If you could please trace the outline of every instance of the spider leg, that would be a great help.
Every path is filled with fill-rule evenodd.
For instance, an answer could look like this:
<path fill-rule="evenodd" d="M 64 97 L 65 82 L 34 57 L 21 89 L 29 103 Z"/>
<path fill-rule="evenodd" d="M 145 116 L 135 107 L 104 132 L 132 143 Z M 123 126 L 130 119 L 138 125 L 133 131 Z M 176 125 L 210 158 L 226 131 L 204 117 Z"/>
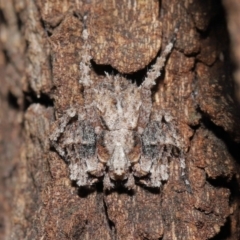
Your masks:
<path fill-rule="evenodd" d="M 88 179 L 89 177 L 87 173 L 87 168 L 86 163 L 87 162 L 82 159 L 78 150 L 74 145 L 73 148 L 73 152 L 69 166 L 70 172 L 70 179 L 76 181 L 78 186 L 80 186 L 84 187 L 88 185 L 89 179 Z"/>
<path fill-rule="evenodd" d="M 82 32 L 82 37 L 84 44 L 83 42 L 82 50 L 83 48 L 81 59 L 80 66 L 80 78 L 79 82 L 81 85 L 82 83 L 84 87 L 89 87 L 92 85 L 92 81 L 90 77 L 91 65 L 90 61 L 92 58 L 90 55 L 91 46 L 88 41 L 89 34 L 86 28 L 84 27 L 83 31 Z M 84 23 L 86 22 L 87 18 L 87 16 L 84 16 L 83 21 L 84 19 Z M 86 24 L 84 24 L 85 25 L 86 27 Z"/>
<path fill-rule="evenodd" d="M 106 173 L 103 180 L 103 184 L 104 190 L 109 190 L 113 189 L 115 185 L 112 183 L 108 174 L 109 173 Z"/>
<path fill-rule="evenodd" d="M 160 144 L 159 151 L 158 159 L 155 160 L 150 170 L 150 179 L 149 184 L 151 187 L 155 187 L 159 188 L 162 184 L 162 181 L 167 181 L 169 177 L 169 167 L 168 158 L 171 157 L 171 146 L 165 145 L 163 145 L 159 143 Z"/>
<path fill-rule="evenodd" d="M 49 137 L 50 141 L 53 146 L 62 157 L 66 154 L 65 153 L 63 149 L 57 142 L 61 134 L 63 134 L 66 127 L 70 120 L 76 115 L 76 110 L 73 108 L 71 108 L 67 110 L 65 114 L 52 125 L 52 129 L 51 132 L 52 132 Z"/>
<path fill-rule="evenodd" d="M 77 181 L 77 185 L 80 186 L 91 186 L 95 183 L 98 182 L 98 178 L 102 176 L 104 172 L 104 168 L 105 169 L 103 165 L 100 166 L 97 162 L 98 160 L 96 155 L 91 157 L 91 158 L 87 157 L 83 157 L 80 153 L 78 148 L 74 144 L 73 148 L 75 148 L 70 157 L 71 161 L 69 166 L 70 170 L 70 176 L 71 180 L 73 180 Z"/>
<path fill-rule="evenodd" d="M 99 177 L 103 176 L 105 169 L 105 165 L 98 161 L 98 160 L 97 156 L 95 156 L 91 158 L 86 160 L 87 168 L 87 172 L 93 176 L 98 177 Z"/>
<path fill-rule="evenodd" d="M 129 190 L 136 188 L 135 187 L 135 180 L 132 173 L 130 173 L 128 177 L 126 184 L 125 182 L 125 187 Z"/>
<path fill-rule="evenodd" d="M 139 159 L 139 163 L 137 163 L 133 166 L 134 174 L 137 177 L 143 177 L 147 175 L 148 174 L 149 174 L 152 164 L 152 159 L 148 158 L 144 156 L 141 156 L 140 161 Z"/>
<path fill-rule="evenodd" d="M 143 83 L 142 82 L 142 87 L 145 88 L 150 89 L 153 85 L 157 84 L 155 82 L 157 78 L 161 76 L 161 70 L 164 68 L 167 57 L 168 57 L 172 50 L 175 42 L 176 40 L 176 35 L 178 31 L 178 26 L 177 26 L 174 31 L 174 35 L 170 42 L 167 45 L 161 54 L 157 59 L 156 62 L 147 73 L 147 75 Z"/>
<path fill-rule="evenodd" d="M 79 125 L 78 129 L 80 129 L 80 139 L 79 148 L 78 150 L 80 154 L 80 159 L 81 159 L 85 160 L 86 164 L 86 172 L 96 177 L 101 177 L 103 174 L 105 169 L 105 165 L 99 161 L 97 151 L 97 143 L 96 134 L 94 129 L 92 125 L 83 121 Z"/>

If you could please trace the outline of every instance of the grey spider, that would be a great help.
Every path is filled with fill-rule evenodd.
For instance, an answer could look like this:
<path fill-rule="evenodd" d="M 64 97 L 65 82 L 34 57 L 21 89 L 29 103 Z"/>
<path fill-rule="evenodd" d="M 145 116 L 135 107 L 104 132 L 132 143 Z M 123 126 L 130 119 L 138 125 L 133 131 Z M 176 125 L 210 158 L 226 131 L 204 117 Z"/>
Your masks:
<path fill-rule="evenodd" d="M 106 73 L 104 81 L 94 84 L 90 76 L 91 66 L 90 45 L 88 42 L 88 34 L 87 29 L 83 30 L 82 37 L 84 41 L 82 59 L 80 66 L 81 77 L 79 82 L 83 85 L 85 102 L 84 106 L 73 106 L 68 109 L 63 116 L 56 121 L 53 125 L 50 139 L 52 144 L 60 155 L 69 163 L 70 175 L 71 180 L 75 180 L 78 186 L 91 186 L 96 182 L 103 178 L 103 184 L 105 189 L 110 189 L 115 187 L 117 182 L 122 183 L 126 188 L 131 189 L 135 187 L 135 176 L 143 184 L 149 187 L 160 187 L 163 181 L 167 181 L 169 176 L 169 161 L 174 158 L 179 160 L 183 173 L 185 166 L 185 162 L 181 138 L 177 131 L 175 122 L 169 113 L 163 110 L 152 110 L 151 88 L 155 84 L 155 80 L 159 77 L 164 66 L 167 56 L 171 53 L 176 37 L 177 29 L 176 27 L 173 39 L 166 47 L 162 53 L 156 60 L 156 62 L 147 73 L 146 77 L 140 86 L 130 82 L 121 75 L 110 75 Z"/>

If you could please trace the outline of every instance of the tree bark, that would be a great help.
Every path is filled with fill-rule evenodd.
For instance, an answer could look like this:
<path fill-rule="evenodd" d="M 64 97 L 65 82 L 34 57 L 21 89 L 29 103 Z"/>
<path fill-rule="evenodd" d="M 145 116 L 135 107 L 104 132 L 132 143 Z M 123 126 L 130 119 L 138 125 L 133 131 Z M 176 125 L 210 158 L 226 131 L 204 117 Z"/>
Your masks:
<path fill-rule="evenodd" d="M 227 24 L 231 41 L 232 55 L 234 60 L 235 66 L 234 74 L 235 82 L 235 91 L 238 102 L 240 101 L 240 49 L 239 51 L 240 45 L 239 34 L 240 20 L 239 13 L 240 9 L 240 5 L 239 1 L 235 0 L 223 0 L 223 4 L 224 4 L 226 10 L 227 20 Z"/>
<path fill-rule="evenodd" d="M 219 1 L 164 1 L 110 1 L 104 0 L 100 1 L 11 0 L 0 3 L 1 38 L 0 53 L 1 102 L 0 115 L 0 204 L 0 238 L 8 240 L 13 239 L 159 239 L 167 240 L 179 239 L 227 239 L 235 240 L 240 239 L 239 184 L 239 114 L 235 100 L 232 74 L 233 70 L 229 52 L 230 44 L 224 10 Z M 65 110 L 73 105 L 83 106 L 83 87 L 79 84 L 81 53 L 83 42 L 81 35 L 83 27 L 89 29 L 92 49 L 94 81 L 99 81 L 101 73 L 107 69 L 124 74 L 140 84 L 147 70 L 172 37 L 174 28 L 179 25 L 176 44 L 166 64 L 163 76 L 158 80 L 152 96 L 154 104 L 160 108 L 169 110 L 177 119 L 187 147 L 187 175 L 191 188 L 189 192 L 181 182 L 173 161 L 170 169 L 171 177 L 160 190 L 153 190 L 137 186 L 134 192 L 118 189 L 108 193 L 104 192 L 101 183 L 92 191 L 80 189 L 69 178 L 68 166 L 60 156 L 50 147 L 49 136 L 51 125 Z M 224 5 L 230 10 L 234 1 L 225 0 Z M 88 13 L 87 27 L 83 25 L 82 17 Z M 231 31 L 232 40 L 237 31 Z M 236 8 L 238 15 L 240 8 Z"/>

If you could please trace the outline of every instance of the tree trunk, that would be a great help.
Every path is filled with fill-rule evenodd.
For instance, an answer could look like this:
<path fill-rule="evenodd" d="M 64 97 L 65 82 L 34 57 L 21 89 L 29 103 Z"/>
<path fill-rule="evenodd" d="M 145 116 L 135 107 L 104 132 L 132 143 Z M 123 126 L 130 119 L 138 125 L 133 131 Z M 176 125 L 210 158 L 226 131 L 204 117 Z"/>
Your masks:
<path fill-rule="evenodd" d="M 235 101 L 232 75 L 233 69 L 229 53 L 230 43 L 224 11 L 220 1 L 175 1 L 126 1 L 103 1 L 10 0 L 1 2 L 0 9 L 1 38 L 0 53 L 1 94 L 0 123 L 0 192 L 0 238 L 8 240 L 13 239 L 159 239 L 167 240 L 194 239 L 240 239 L 239 184 L 238 164 L 239 156 L 239 115 Z M 125 74 L 127 78 L 140 84 L 151 66 L 171 39 L 176 26 L 179 26 L 176 42 L 164 69 L 164 73 L 151 92 L 155 108 L 166 109 L 178 119 L 178 127 L 183 134 L 186 147 L 186 175 L 190 185 L 190 190 L 182 183 L 174 162 L 170 163 L 170 177 L 160 189 L 152 189 L 137 185 L 134 191 L 118 188 L 109 192 L 104 191 L 101 182 L 92 190 L 79 188 L 70 180 L 68 166 L 61 157 L 50 144 L 49 138 L 51 126 L 55 120 L 60 118 L 67 109 L 74 105 L 82 106 L 84 102 L 83 87 L 79 84 L 80 72 L 79 66 L 83 45 L 82 32 L 84 27 L 89 30 L 93 61 L 92 75 L 95 83 L 102 80 L 104 71 Z M 230 10 L 234 1 L 225 0 L 224 5 Z M 231 31 L 232 40 L 238 32 Z M 87 13 L 88 21 L 84 23 L 83 18 Z M 235 8 L 239 15 L 240 8 Z M 231 21 L 231 10 L 228 17 Z"/>

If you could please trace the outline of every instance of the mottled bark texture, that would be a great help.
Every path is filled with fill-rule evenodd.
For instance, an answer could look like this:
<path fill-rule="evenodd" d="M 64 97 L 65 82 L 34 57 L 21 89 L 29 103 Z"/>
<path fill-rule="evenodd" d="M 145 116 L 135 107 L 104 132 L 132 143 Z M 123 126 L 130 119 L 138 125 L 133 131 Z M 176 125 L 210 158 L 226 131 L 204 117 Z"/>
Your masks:
<path fill-rule="evenodd" d="M 0 239 L 12 240 L 23 239 L 158 239 L 168 240 L 240 239 L 239 184 L 239 117 L 235 101 L 232 74 L 233 70 L 229 52 L 230 47 L 224 10 L 219 0 L 205 1 L 199 0 L 125 1 L 95 0 L 90 1 L 30 0 L 2 0 L 0 8 L 1 33 L 0 58 L 0 95 L 1 99 L 0 118 Z M 190 192 L 180 179 L 174 160 L 170 167 L 170 178 L 159 191 L 138 186 L 133 193 L 121 188 L 105 194 L 100 183 L 91 191 L 76 188 L 75 182 L 70 182 L 67 164 L 49 145 L 49 129 L 54 120 L 62 115 L 63 111 L 73 105 L 83 106 L 83 87 L 79 84 L 81 52 L 83 42 L 81 36 L 83 27 L 82 16 L 88 13 L 87 27 L 90 33 L 94 70 L 90 75 L 98 82 L 103 76 L 104 71 L 115 72 L 112 67 L 123 73 L 131 80 L 138 79 L 139 84 L 160 51 L 168 42 L 176 25 L 180 26 L 174 50 L 168 59 L 164 73 L 158 81 L 152 96 L 156 106 L 162 109 L 167 109 L 178 118 L 180 130 L 184 135 L 187 151 L 187 174 L 191 188 Z M 225 0 L 224 5 L 228 10 L 229 27 L 233 44 L 233 52 L 239 64 L 239 33 L 234 26 L 239 26 L 240 8 L 237 0 Z"/>

